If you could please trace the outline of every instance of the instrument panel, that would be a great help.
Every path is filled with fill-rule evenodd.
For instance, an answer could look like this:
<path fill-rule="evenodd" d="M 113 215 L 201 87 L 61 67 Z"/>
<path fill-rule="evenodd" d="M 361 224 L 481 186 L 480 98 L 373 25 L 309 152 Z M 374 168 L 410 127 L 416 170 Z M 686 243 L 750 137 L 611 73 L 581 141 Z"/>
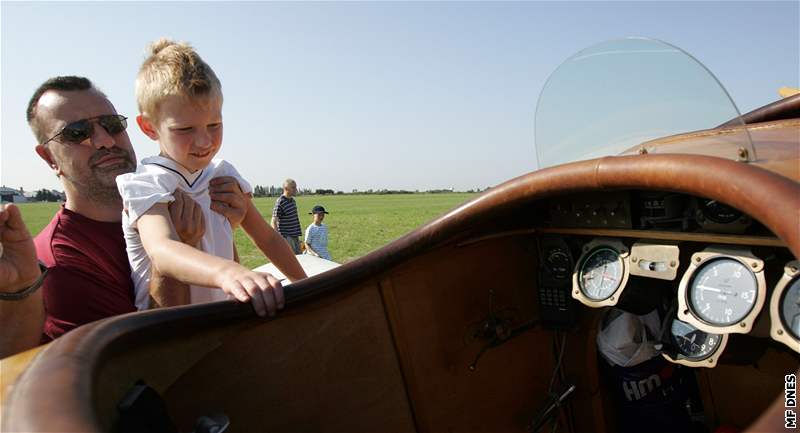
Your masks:
<path fill-rule="evenodd" d="M 637 272 L 637 278 L 674 280 L 677 285 L 674 302 L 676 308 L 667 324 L 664 357 L 673 362 L 690 366 L 714 367 L 725 348 L 730 334 L 745 334 L 750 333 L 768 301 L 772 338 L 800 354 L 800 261 L 791 261 L 784 266 L 784 274 L 770 290 L 765 279 L 765 260 L 742 246 L 712 245 L 696 251 L 682 251 L 679 245 L 671 244 L 660 245 L 651 241 L 630 240 L 599 237 L 584 242 L 573 270 L 571 297 L 589 307 L 597 308 L 617 305 L 625 297 L 632 270 L 640 267 L 655 274 Z M 670 271 L 679 268 L 680 258 L 690 254 L 689 265 L 681 271 L 679 283 L 677 277 L 678 273 Z M 647 287 L 648 281 L 639 279 L 636 288 Z"/>

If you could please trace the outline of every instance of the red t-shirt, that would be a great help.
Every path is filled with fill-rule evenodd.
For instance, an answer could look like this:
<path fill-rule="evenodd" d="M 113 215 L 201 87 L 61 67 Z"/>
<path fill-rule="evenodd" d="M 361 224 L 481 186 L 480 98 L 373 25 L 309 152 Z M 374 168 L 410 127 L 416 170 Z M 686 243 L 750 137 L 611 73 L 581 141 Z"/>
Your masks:
<path fill-rule="evenodd" d="M 83 324 L 116 315 L 136 311 L 134 304 L 134 291 L 121 223 L 96 221 L 66 209 L 62 207 L 49 224 L 34 238 L 38 257 L 50 270 L 42 286 L 46 316 L 42 342 L 48 342 Z"/>

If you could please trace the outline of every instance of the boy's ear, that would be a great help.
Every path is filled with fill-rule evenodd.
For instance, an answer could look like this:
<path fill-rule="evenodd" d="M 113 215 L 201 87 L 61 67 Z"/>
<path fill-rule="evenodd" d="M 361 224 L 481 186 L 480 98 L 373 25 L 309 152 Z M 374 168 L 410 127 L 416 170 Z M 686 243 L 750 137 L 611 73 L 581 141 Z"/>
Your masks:
<path fill-rule="evenodd" d="M 141 114 L 136 117 L 136 121 L 141 131 L 146 135 L 153 140 L 158 140 L 158 133 L 151 120 L 143 114 Z"/>

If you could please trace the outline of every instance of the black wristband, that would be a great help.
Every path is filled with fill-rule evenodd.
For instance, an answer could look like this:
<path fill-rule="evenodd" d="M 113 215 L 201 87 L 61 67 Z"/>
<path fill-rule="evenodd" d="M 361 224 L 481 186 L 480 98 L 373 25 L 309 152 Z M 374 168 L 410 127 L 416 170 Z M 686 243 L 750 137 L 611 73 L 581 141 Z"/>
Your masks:
<path fill-rule="evenodd" d="M 41 273 L 37 279 L 32 285 L 17 292 L 11 293 L 6 293 L 0 292 L 0 300 L 15 301 L 22 300 L 26 298 L 40 288 L 49 269 L 40 261 L 38 262 Z"/>

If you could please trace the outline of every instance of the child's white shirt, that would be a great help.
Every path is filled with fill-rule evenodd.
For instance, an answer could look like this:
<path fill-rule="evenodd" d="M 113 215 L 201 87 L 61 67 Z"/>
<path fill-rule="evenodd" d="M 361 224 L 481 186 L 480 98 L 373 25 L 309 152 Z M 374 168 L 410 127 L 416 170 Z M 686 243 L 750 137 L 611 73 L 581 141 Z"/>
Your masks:
<path fill-rule="evenodd" d="M 122 223 L 128 257 L 130 263 L 135 292 L 135 304 L 140 311 L 149 307 L 149 291 L 151 262 L 142 244 L 137 227 L 138 219 L 157 203 L 168 203 L 174 201 L 173 191 L 179 188 L 189 195 L 199 206 L 202 210 L 205 223 L 205 232 L 199 248 L 205 252 L 226 259 L 233 260 L 233 231 L 226 217 L 210 209 L 209 180 L 222 176 L 232 176 L 237 180 L 243 192 L 251 193 L 252 189 L 232 165 L 221 159 L 214 159 L 204 169 L 191 173 L 179 164 L 165 157 L 154 156 L 143 159 L 134 173 L 129 173 L 118 176 L 116 180 L 123 203 Z M 190 302 L 194 304 L 229 299 L 223 290 L 191 285 L 190 290 Z"/>

